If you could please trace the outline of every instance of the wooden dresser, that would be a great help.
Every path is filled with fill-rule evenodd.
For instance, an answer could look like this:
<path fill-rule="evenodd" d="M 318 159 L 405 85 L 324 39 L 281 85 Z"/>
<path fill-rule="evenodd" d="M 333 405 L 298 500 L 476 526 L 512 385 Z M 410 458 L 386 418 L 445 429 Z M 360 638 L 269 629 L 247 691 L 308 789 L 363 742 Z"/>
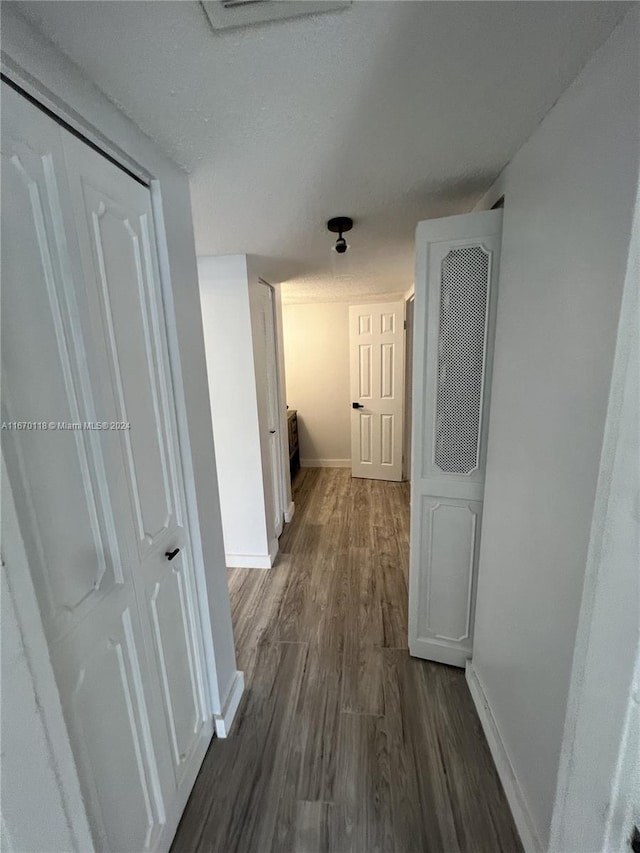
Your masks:
<path fill-rule="evenodd" d="M 291 478 L 292 478 L 300 467 L 300 459 L 298 435 L 297 414 L 297 410 L 288 410 L 287 414 L 289 447 L 290 469 Z"/>

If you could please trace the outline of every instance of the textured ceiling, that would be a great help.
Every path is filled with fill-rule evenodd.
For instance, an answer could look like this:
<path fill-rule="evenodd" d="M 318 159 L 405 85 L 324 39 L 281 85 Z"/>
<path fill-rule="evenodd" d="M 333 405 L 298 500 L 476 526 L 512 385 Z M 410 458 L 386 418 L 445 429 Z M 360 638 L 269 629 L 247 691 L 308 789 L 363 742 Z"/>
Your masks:
<path fill-rule="evenodd" d="M 263 276 L 275 282 L 285 282 L 285 299 L 326 301 L 407 290 L 413 279 L 413 234 L 418 220 L 469 210 L 517 150 L 624 13 L 626 5 L 613 2 L 355 2 L 348 10 L 214 35 L 199 4 L 191 2 L 107 2 L 22 2 L 14 5 L 86 72 L 91 79 L 170 155 L 190 172 L 198 254 L 247 253 L 259 256 Z M 334 215 L 350 215 L 355 221 L 347 255 L 336 256 L 324 222 Z"/>

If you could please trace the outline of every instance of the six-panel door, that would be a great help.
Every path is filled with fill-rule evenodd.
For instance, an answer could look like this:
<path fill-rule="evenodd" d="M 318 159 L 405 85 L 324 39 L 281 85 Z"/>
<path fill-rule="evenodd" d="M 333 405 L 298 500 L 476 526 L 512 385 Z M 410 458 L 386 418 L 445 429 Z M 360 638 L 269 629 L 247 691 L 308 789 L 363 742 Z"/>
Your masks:
<path fill-rule="evenodd" d="M 397 481 L 402 479 L 403 405 L 404 397 L 404 301 L 355 306 L 350 306 L 349 313 L 350 334 L 350 382 L 352 399 L 351 430 L 352 476 L 357 477 Z"/>

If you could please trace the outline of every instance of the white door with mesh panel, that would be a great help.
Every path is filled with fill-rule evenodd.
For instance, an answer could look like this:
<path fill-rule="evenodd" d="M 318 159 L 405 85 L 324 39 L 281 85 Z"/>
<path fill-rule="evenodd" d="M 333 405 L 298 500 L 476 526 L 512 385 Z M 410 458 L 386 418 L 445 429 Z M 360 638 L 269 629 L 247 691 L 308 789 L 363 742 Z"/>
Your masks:
<path fill-rule="evenodd" d="M 483 496 L 492 351 L 503 211 L 495 210 L 420 222 L 416 238 L 416 286 L 414 320 L 410 587 L 409 600 L 409 647 L 412 655 L 463 667 L 472 650 L 476 578 Z"/>
<path fill-rule="evenodd" d="M 404 301 L 350 306 L 349 313 L 350 330 L 351 430 L 352 477 L 398 481 L 402 480 L 404 369 Z"/>

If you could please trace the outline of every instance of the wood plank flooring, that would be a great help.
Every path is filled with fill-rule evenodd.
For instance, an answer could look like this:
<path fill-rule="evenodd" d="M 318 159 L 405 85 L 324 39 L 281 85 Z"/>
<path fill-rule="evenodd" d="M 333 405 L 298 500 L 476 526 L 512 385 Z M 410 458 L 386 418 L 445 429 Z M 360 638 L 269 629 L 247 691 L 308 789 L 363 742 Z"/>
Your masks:
<path fill-rule="evenodd" d="M 521 846 L 461 670 L 410 658 L 407 651 L 407 607 L 409 484 L 352 479 L 346 469 L 302 469 L 295 481 L 296 514 L 280 539 L 281 555 L 272 571 L 231 569 L 229 581 L 239 668 L 245 671 L 247 691 L 230 738 L 212 742 L 175 838 L 171 853 L 472 853 L 520 853 Z"/>

